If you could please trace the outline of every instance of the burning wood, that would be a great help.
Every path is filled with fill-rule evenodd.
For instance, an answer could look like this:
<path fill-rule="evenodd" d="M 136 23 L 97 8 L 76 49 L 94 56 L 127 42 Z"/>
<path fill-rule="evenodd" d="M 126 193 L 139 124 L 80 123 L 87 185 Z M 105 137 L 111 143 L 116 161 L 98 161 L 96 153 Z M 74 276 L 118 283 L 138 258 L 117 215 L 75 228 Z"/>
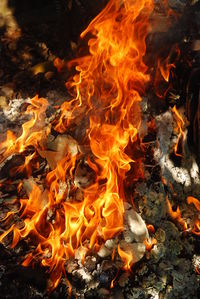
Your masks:
<path fill-rule="evenodd" d="M 23 121 L 22 129 L 14 131 L 8 130 L 2 133 L 0 147 L 0 169 L 2 206 L 0 242 L 17 249 L 23 241 L 28 248 L 22 262 L 24 267 L 41 265 L 48 272 L 48 291 L 53 291 L 63 283 L 68 294 L 79 297 L 83 294 L 99 290 L 98 296 L 108 296 L 112 291 L 115 295 L 115 284 L 124 287 L 131 283 L 131 277 L 135 276 L 135 285 L 129 298 L 142 298 L 139 288 L 140 279 L 144 274 L 143 286 L 152 298 L 156 298 L 165 291 L 167 284 L 164 273 L 176 268 L 172 275 L 173 284 L 180 295 L 180 275 L 182 268 L 179 258 L 184 250 L 194 249 L 187 239 L 182 242 L 179 234 L 200 236 L 200 222 L 196 214 L 200 207 L 197 194 L 200 190 L 198 167 L 195 157 L 191 156 L 187 144 L 187 121 L 177 107 L 182 98 L 170 90 L 171 84 L 181 52 L 178 45 L 174 45 L 163 56 L 157 55 L 154 70 L 143 62 L 146 52 L 146 40 L 151 31 L 151 20 L 156 14 L 157 5 L 151 0 L 137 1 L 126 1 L 110 0 L 102 11 L 81 34 L 81 38 L 92 35 L 88 42 L 89 51 L 87 55 L 68 62 L 57 58 L 54 63 L 59 71 L 75 67 L 76 73 L 67 81 L 66 86 L 71 97 L 59 106 L 49 107 L 53 97 L 50 93 L 50 100 L 36 96 L 25 101 L 11 100 L 8 108 L 4 108 L 4 115 L 10 122 Z M 148 89 L 151 81 L 160 102 L 169 91 L 171 108 L 155 112 Z M 166 33 L 171 19 L 178 19 L 179 14 L 167 6 L 164 0 L 162 10 L 167 14 L 160 18 L 165 20 L 160 31 Z M 147 268 L 153 266 L 158 263 L 158 272 L 161 274 L 158 287 L 155 275 L 149 273 Z M 188 261 L 186 274 L 190 275 L 194 265 L 197 274 L 199 270 L 198 257 L 190 265 Z M 189 214 L 186 209 L 191 203 L 195 212 Z M 156 31 L 156 20 L 153 24 L 152 36 Z M 150 278 L 156 288 L 149 288 Z M 179 200 L 177 198 L 178 190 L 182 187 Z M 180 4 L 174 8 L 180 7 L 182 13 L 184 5 Z M 188 189 L 195 184 L 196 190 Z M 164 82 L 162 89 L 158 85 Z M 182 201 L 188 196 L 188 200 Z"/>

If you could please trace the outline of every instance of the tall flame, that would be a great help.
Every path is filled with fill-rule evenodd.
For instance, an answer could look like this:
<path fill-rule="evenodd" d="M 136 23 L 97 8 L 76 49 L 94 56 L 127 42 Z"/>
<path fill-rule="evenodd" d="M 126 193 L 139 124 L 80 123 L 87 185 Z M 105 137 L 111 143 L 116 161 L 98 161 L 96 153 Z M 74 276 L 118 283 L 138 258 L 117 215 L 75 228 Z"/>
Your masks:
<path fill-rule="evenodd" d="M 88 159 L 88 164 L 96 173 L 96 182 L 83 191 L 84 198 L 82 202 L 66 201 L 66 192 L 61 192 L 59 188 L 60 183 L 65 183 L 66 176 L 73 178 L 76 162 L 79 158 L 78 154 L 73 155 L 66 148 L 66 154 L 57 163 L 56 167 L 47 175 L 46 180 L 47 189 L 43 191 L 37 186 L 33 184 L 29 198 L 20 200 L 20 205 L 21 216 L 24 220 L 24 228 L 19 228 L 14 225 L 0 237 L 0 242 L 8 233 L 13 232 L 13 247 L 21 239 L 33 234 L 37 247 L 35 252 L 28 255 L 23 263 L 24 267 L 39 257 L 42 265 L 50 269 L 52 283 L 51 288 L 55 288 L 58 284 L 64 269 L 65 261 L 75 254 L 76 250 L 82 248 L 82 258 L 90 250 L 98 249 L 105 240 L 111 238 L 123 229 L 123 219 L 124 207 L 123 202 L 125 198 L 124 185 L 126 174 L 135 162 L 133 154 L 128 155 L 126 151 L 127 145 L 136 141 L 141 119 L 140 110 L 141 95 L 145 93 L 145 86 L 149 79 L 146 66 L 143 61 L 146 50 L 145 39 L 149 31 L 149 17 L 153 9 L 153 0 L 111 0 L 100 14 L 91 22 L 86 30 L 80 35 L 83 39 L 89 32 L 93 36 L 88 40 L 89 51 L 88 55 L 71 61 L 68 66 L 76 66 L 77 74 L 65 85 L 74 96 L 70 102 L 65 102 L 61 107 L 61 116 L 54 125 L 55 130 L 62 133 L 67 131 L 68 126 L 83 123 L 87 118 L 89 124 L 84 137 L 84 142 L 88 142 L 90 146 L 92 159 Z M 5 147 L 4 158 L 12 152 L 23 152 L 28 145 L 33 145 L 37 152 L 38 143 L 44 134 L 44 130 L 37 131 L 37 124 L 40 114 L 44 112 L 43 108 L 37 111 L 35 118 L 23 126 L 23 134 L 17 139 L 12 137 L 10 142 L 10 131 L 8 138 L 1 146 Z M 47 220 L 49 211 L 54 214 L 53 221 Z M 118 252 L 122 258 L 126 255 L 118 246 Z M 132 266 L 131 255 L 126 267 L 128 268 Z M 32 100 L 33 105 L 37 105 L 38 98 Z M 46 102 L 41 100 L 43 104 L 46 108 Z"/>

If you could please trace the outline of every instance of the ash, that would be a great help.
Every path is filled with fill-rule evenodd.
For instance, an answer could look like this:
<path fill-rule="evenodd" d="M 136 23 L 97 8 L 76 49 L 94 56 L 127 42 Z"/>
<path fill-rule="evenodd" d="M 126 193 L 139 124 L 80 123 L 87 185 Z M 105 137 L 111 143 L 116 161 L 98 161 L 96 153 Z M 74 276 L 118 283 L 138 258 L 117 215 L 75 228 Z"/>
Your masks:
<path fill-rule="evenodd" d="M 107 240 L 97 253 L 91 253 L 82 259 L 81 248 L 77 250 L 74 258 L 65 262 L 65 269 L 67 278 L 72 288 L 69 296 L 69 285 L 63 276 L 57 288 L 51 294 L 47 292 L 49 277 L 47 272 L 36 263 L 34 268 L 20 266 L 24 255 L 34 250 L 27 240 L 20 241 L 14 249 L 9 249 L 10 239 L 6 238 L 0 248 L 0 288 L 1 298 L 29 298 L 33 299 L 48 298 L 89 298 L 146 299 L 200 299 L 200 254 L 199 250 L 200 238 L 191 232 L 195 219 L 199 216 L 195 207 L 187 204 L 187 196 L 193 196 L 199 199 L 200 189 L 199 163 L 187 140 L 187 122 L 185 114 L 185 105 L 181 107 L 180 112 L 186 123 L 184 130 L 185 136 L 182 147 L 182 157 L 176 158 L 173 151 L 178 138 L 176 130 L 176 122 L 173 116 L 172 109 L 164 104 L 160 104 L 159 110 L 154 109 L 154 99 L 150 92 L 142 101 L 143 117 L 143 123 L 139 133 L 142 137 L 145 154 L 142 163 L 145 179 L 131 183 L 130 190 L 134 198 L 134 208 L 129 199 L 124 204 L 124 231 L 113 239 Z M 0 140 L 2 141 L 8 129 L 18 133 L 22 124 L 30 118 L 23 113 L 29 99 L 36 90 L 43 96 L 47 98 L 51 104 L 47 112 L 45 121 L 48 125 L 60 112 L 54 107 L 69 99 L 67 92 L 62 88 L 67 75 L 66 73 L 57 74 L 55 70 L 46 66 L 41 74 L 33 73 L 37 64 L 51 61 L 53 55 L 49 49 L 47 58 L 46 47 L 39 45 L 40 54 L 36 53 L 33 57 L 27 55 L 23 62 L 23 68 L 17 69 L 14 76 L 9 73 L 13 66 L 8 57 L 17 49 L 23 53 L 23 44 L 27 44 L 29 54 L 34 48 L 34 39 L 30 42 L 26 35 L 21 37 L 22 44 L 18 44 L 12 36 L 2 39 L 2 54 L 10 67 L 8 71 L 2 62 L 2 69 L 0 93 Z M 19 179 L 23 181 L 23 194 L 30 194 L 32 181 L 40 185 L 52 162 L 50 157 L 41 157 L 40 167 L 29 179 L 18 177 L 12 178 L 13 183 L 0 190 L 0 218 L 2 219 L 8 211 L 13 211 L 19 209 L 14 199 Z M 76 201 L 82 201 L 83 197 L 82 190 L 91 184 L 94 176 L 85 161 L 81 161 L 76 170 L 75 181 L 78 190 L 74 196 Z M 57 148 L 59 142 L 66 142 L 72 154 L 81 151 L 87 151 L 87 149 L 82 149 L 78 142 L 82 132 L 76 131 L 73 137 L 69 135 L 56 136 L 50 134 L 48 142 L 49 150 Z M 125 250 L 131 251 L 135 259 L 131 271 L 127 272 L 123 268 L 123 263 L 118 255 L 112 261 L 112 252 L 117 249 L 118 244 Z M 0 165 L 0 179 L 2 183 L 8 179 L 9 169 L 24 162 L 23 157 L 12 155 Z M 184 231 L 182 225 L 171 217 L 166 200 L 167 196 L 172 206 L 180 206 L 181 216 L 188 228 Z M 184 11 L 185 1 L 170 1 L 172 6 Z M 60 184 L 59 193 L 65 193 L 71 183 L 67 179 L 65 183 Z M 149 251 L 144 247 L 144 240 L 153 241 L 155 238 L 156 242 Z M 49 209 L 47 217 L 52 221 L 55 212 Z M 14 221 L 19 225 L 24 225 L 16 214 Z M 155 125 L 153 129 L 148 126 L 149 121 L 153 118 Z M 148 225 L 154 225 L 154 230 L 147 229 Z M 1 232 L 7 229 L 0 223 Z M 67 200 L 71 200 L 71 194 L 67 194 Z M 25 68 L 30 70 L 26 73 Z"/>

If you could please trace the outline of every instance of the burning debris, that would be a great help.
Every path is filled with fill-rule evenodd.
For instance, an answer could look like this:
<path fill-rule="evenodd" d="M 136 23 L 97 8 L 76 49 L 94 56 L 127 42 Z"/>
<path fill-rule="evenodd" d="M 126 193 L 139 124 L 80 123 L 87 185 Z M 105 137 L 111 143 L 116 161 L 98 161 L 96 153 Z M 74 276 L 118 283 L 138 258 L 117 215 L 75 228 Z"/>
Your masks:
<path fill-rule="evenodd" d="M 25 100 L 11 99 L 1 113 L 6 125 L 2 130 L 0 147 L 1 231 L 0 238 L 6 258 L 12 254 L 9 248 L 18 253 L 19 261 L 15 256 L 16 264 L 20 262 L 27 273 L 33 273 L 31 269 L 45 269 L 46 274 L 41 278 L 48 281 L 37 288 L 38 282 L 28 282 L 40 298 L 51 295 L 84 298 L 188 298 L 198 298 L 199 287 L 198 276 L 200 272 L 198 253 L 195 248 L 199 244 L 200 224 L 199 216 L 200 204 L 198 199 L 200 192 L 200 182 L 198 162 L 187 143 L 187 129 L 189 123 L 184 113 L 184 106 L 179 109 L 180 96 L 171 90 L 171 77 L 175 78 L 176 64 L 180 63 L 181 51 L 177 45 L 172 47 L 168 56 L 158 57 L 153 68 L 144 63 L 147 47 L 147 36 L 155 34 L 156 24 L 150 22 L 157 12 L 165 12 L 164 18 L 166 24 L 177 18 L 184 12 L 184 4 L 179 2 L 171 4 L 170 9 L 164 0 L 162 5 L 151 0 L 138 1 L 126 1 L 110 0 L 102 11 L 81 34 L 82 38 L 92 35 L 88 42 L 89 50 L 88 54 L 67 63 L 57 58 L 54 63 L 60 73 L 65 68 L 76 68 L 76 73 L 65 83 L 71 97 L 64 98 L 60 105 L 53 105 L 54 96 L 52 92 L 47 93 L 47 98 L 36 96 Z M 168 105 L 160 103 L 161 109 L 156 109 L 151 101 L 162 101 L 161 96 L 165 97 L 170 94 Z M 152 80 L 155 89 L 154 100 L 149 87 Z M 6 264 L 2 263 L 2 277 L 4 275 Z M 165 23 L 161 32 L 166 31 Z"/>

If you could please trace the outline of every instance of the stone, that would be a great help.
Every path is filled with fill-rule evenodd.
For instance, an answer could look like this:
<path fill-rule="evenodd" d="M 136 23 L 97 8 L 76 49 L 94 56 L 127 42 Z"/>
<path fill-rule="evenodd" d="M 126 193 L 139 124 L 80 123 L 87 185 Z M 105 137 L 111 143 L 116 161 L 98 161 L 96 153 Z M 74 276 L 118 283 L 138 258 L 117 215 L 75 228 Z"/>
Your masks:
<path fill-rule="evenodd" d="M 134 236 L 135 240 L 139 242 L 143 242 L 144 240 L 149 239 L 149 234 L 145 223 L 141 216 L 135 211 L 133 209 L 126 211 L 125 212 L 125 216 L 124 214 L 125 222 L 128 226 L 130 229 L 130 230 Z"/>
<path fill-rule="evenodd" d="M 126 226 L 124 226 L 123 236 L 125 241 L 128 243 L 132 243 L 133 242 L 135 238 L 135 234 L 131 232 L 129 228 Z"/>
<path fill-rule="evenodd" d="M 132 255 L 132 263 L 135 263 L 142 259 L 145 253 L 146 249 L 144 244 L 142 243 L 126 243 L 123 239 L 120 243 L 120 248 L 127 253 Z"/>
<path fill-rule="evenodd" d="M 97 254 L 102 258 L 104 258 L 112 254 L 112 250 L 107 248 L 105 245 L 102 245 L 100 249 Z"/>
<path fill-rule="evenodd" d="M 105 246 L 105 247 L 109 249 L 110 250 L 112 250 L 115 246 L 116 248 L 116 245 L 118 241 L 115 239 L 108 239 L 107 241 L 106 239 Z"/>

